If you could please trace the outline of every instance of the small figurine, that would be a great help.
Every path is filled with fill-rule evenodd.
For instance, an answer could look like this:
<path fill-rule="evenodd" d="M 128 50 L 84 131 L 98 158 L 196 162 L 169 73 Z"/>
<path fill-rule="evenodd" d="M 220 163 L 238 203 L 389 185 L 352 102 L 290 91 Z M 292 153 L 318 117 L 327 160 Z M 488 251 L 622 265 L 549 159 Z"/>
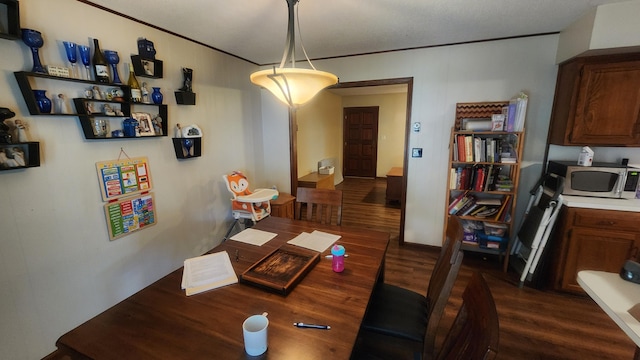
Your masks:
<path fill-rule="evenodd" d="M 145 103 L 150 103 L 149 97 L 149 93 L 147 85 L 146 81 L 145 83 L 144 81 L 141 88 L 142 98 L 142 102 Z"/>
<path fill-rule="evenodd" d="M 59 94 L 56 96 L 54 96 L 53 101 L 54 113 L 60 114 L 64 114 L 68 113 L 65 96 L 64 94 Z"/>
<path fill-rule="evenodd" d="M 183 87 L 178 90 L 182 91 L 187 92 L 192 92 L 193 72 L 193 70 L 189 68 L 182 68 L 183 75 L 184 81 Z"/>
<path fill-rule="evenodd" d="M 94 108 L 93 107 L 93 103 L 89 102 L 85 103 L 85 106 L 87 114 L 91 114 L 95 112 Z"/>
<path fill-rule="evenodd" d="M 177 138 L 181 138 L 182 136 L 182 129 L 179 123 L 177 123 L 175 128 L 174 131 L 174 137 Z"/>
<path fill-rule="evenodd" d="M 105 115 L 109 115 L 111 116 L 115 115 L 115 113 L 112 107 L 108 104 L 104 104 L 103 107 L 103 112 Z"/>
<path fill-rule="evenodd" d="M 152 123 L 154 128 L 154 131 L 156 135 L 163 135 L 162 127 L 162 123 L 163 119 L 158 114 L 152 119 Z"/>
<path fill-rule="evenodd" d="M 16 119 L 14 122 L 16 129 L 16 133 L 17 133 L 16 137 L 18 140 L 18 142 L 29 142 L 28 135 L 27 137 L 26 131 L 27 129 L 26 124 L 23 123 L 22 120 Z"/>
<path fill-rule="evenodd" d="M 115 110 L 114 108 L 115 115 L 118 116 L 124 116 L 124 114 L 121 109 L 117 108 Z"/>
<path fill-rule="evenodd" d="M 12 142 L 12 137 L 9 132 L 10 126 L 5 123 L 5 120 L 15 116 L 15 113 L 8 108 L 0 107 L 0 143 L 9 144 Z"/>
<path fill-rule="evenodd" d="M 102 98 L 99 87 L 97 86 L 93 86 L 92 91 L 94 101 L 95 100 L 102 100 Z"/>

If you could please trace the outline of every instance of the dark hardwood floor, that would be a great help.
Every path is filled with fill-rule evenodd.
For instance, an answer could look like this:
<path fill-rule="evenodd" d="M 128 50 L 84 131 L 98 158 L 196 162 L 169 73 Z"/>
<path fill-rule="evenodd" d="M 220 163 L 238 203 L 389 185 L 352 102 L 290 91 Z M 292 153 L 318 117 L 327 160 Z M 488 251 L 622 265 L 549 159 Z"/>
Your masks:
<path fill-rule="evenodd" d="M 447 306 L 439 334 L 440 342 L 456 314 L 461 302 L 461 294 L 473 271 L 481 271 L 489 285 L 495 300 L 500 322 L 500 341 L 498 359 L 633 359 L 635 345 L 613 321 L 587 296 L 569 295 L 549 290 L 539 290 L 526 286 L 522 289 L 518 288 L 518 275 L 511 270 L 504 274 L 498 259 L 490 258 L 467 252 Z M 343 208 L 343 226 L 365 227 L 390 232 L 392 241 L 387 252 L 385 281 L 425 294 L 429 278 L 440 248 L 408 244 L 398 246 L 400 215 L 399 206 L 386 206 L 384 197 L 386 186 L 385 179 L 371 179 L 349 178 L 336 187 L 344 191 Z M 424 234 L 440 239 L 442 233 Z M 438 207 L 442 204 L 432 204 Z"/>

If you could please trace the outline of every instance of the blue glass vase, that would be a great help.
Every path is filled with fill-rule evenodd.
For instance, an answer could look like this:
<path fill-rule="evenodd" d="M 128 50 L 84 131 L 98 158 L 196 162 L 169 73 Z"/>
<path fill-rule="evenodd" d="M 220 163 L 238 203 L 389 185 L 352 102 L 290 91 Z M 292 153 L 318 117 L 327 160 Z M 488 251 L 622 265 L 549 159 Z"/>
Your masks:
<path fill-rule="evenodd" d="M 154 104 L 162 104 L 163 100 L 163 95 L 160 91 L 160 88 L 158 87 L 153 87 L 153 91 L 151 95 L 152 100 Z"/>
<path fill-rule="evenodd" d="M 47 114 L 45 113 L 50 113 L 52 108 L 52 103 L 50 99 L 46 97 L 46 90 L 33 90 L 34 95 L 35 97 L 36 103 L 40 113 Z"/>

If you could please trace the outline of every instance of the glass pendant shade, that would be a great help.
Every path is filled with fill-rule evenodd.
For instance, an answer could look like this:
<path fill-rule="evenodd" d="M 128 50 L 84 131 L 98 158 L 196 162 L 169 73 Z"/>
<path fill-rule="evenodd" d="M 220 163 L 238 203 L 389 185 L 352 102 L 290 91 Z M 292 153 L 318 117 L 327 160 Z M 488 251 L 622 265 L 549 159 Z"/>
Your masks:
<path fill-rule="evenodd" d="M 295 68 L 295 31 L 294 27 L 295 17 L 294 9 L 299 0 L 287 0 L 288 10 L 288 22 L 287 41 L 281 62 L 279 67 L 267 70 L 263 70 L 252 73 L 250 77 L 251 82 L 268 90 L 281 101 L 290 107 L 295 108 L 309 101 L 324 88 L 335 84 L 339 81 L 336 75 L 327 72 L 316 70 L 307 56 L 305 51 L 305 56 L 306 60 L 312 69 L 305 69 Z M 291 67 L 285 67 L 284 64 L 291 64 Z M 304 46 L 301 41 L 302 50 L 304 51 Z"/>
<path fill-rule="evenodd" d="M 338 78 L 333 74 L 327 72 L 309 69 L 291 68 L 274 68 L 253 73 L 250 77 L 251 82 L 268 90 L 281 101 L 292 107 L 297 107 L 309 101 L 323 89 L 338 82 Z"/>

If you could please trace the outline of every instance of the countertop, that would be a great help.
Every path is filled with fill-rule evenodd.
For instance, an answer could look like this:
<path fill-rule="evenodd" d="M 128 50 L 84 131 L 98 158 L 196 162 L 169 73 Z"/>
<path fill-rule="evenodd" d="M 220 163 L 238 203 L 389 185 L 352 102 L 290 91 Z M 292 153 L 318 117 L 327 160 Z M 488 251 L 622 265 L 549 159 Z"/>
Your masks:
<path fill-rule="evenodd" d="M 606 210 L 626 211 L 635 212 L 640 212 L 640 199 L 615 199 L 591 197 L 573 196 L 563 195 L 563 204 L 568 207 L 597 209 Z"/>

